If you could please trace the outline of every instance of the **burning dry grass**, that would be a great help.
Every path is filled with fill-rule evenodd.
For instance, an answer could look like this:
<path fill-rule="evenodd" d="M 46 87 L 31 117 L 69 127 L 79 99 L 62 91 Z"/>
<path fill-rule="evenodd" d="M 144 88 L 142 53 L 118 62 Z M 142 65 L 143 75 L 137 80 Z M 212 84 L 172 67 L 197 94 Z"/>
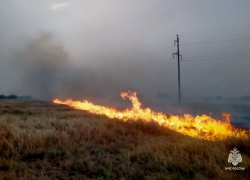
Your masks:
<path fill-rule="evenodd" d="M 63 104 L 68 105 L 76 109 L 85 110 L 91 113 L 101 115 L 105 115 L 110 118 L 114 118 L 121 119 L 124 121 L 131 120 L 142 120 L 146 122 L 149 122 L 153 120 L 160 125 L 186 135 L 200 139 L 209 140 L 221 140 L 225 139 L 229 137 L 235 137 L 248 138 L 246 131 L 242 129 L 238 129 L 234 128 L 230 122 L 230 114 L 223 113 L 223 120 L 218 120 L 214 119 L 209 116 L 205 115 L 193 117 L 192 115 L 188 114 L 184 114 L 184 117 L 173 115 L 168 115 L 158 112 L 153 112 L 150 108 L 142 109 L 141 106 L 142 105 L 137 97 L 137 92 L 127 91 L 129 92 L 122 92 L 120 96 L 124 99 L 128 98 L 132 103 L 133 107 L 132 109 L 120 110 L 113 108 L 97 105 L 87 101 L 86 100 L 82 102 L 78 101 L 73 101 L 70 99 L 66 101 L 61 101 L 57 99 L 54 100 L 54 103 Z"/>
<path fill-rule="evenodd" d="M 104 116 L 93 115 L 86 112 L 72 109 L 66 106 L 50 104 L 37 101 L 14 101 L 8 100 L 0 102 L 0 179 L 104 179 L 218 179 L 249 179 L 250 175 L 249 171 L 250 165 L 250 139 L 236 138 L 232 138 L 221 141 L 208 141 L 196 139 L 183 135 L 152 122 L 134 121 L 130 120 L 126 122 L 118 119 L 109 119 Z M 246 167 L 246 171 L 226 171 L 225 167 L 232 166 L 227 161 L 228 156 L 233 147 L 237 147 L 240 151 L 242 156 L 243 162 L 239 164 L 242 167 Z"/>

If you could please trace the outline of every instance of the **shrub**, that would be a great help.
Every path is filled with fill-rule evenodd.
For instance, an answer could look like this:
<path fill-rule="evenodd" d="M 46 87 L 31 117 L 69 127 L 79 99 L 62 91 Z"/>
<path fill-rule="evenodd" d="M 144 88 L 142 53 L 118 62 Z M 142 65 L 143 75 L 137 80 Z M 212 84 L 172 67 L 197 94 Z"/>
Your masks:
<path fill-rule="evenodd" d="M 17 95 L 13 94 L 10 95 L 6 98 L 11 99 L 16 99 L 17 97 Z"/>
<path fill-rule="evenodd" d="M 2 94 L 0 95 L 0 99 L 6 99 L 8 97 Z"/>

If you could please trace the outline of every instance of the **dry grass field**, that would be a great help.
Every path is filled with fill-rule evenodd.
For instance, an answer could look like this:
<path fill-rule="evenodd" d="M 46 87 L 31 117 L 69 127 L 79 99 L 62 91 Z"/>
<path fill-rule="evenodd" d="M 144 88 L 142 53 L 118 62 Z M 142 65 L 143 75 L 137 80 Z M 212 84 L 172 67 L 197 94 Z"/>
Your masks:
<path fill-rule="evenodd" d="M 213 179 L 250 179 L 250 139 L 229 139 L 221 141 L 206 141 L 192 138 L 162 127 L 153 122 L 147 123 L 140 121 L 136 121 L 131 120 L 126 122 L 116 119 L 109 119 L 104 116 L 93 115 L 85 111 L 76 110 L 63 105 L 58 105 L 51 103 L 36 101 L 2 100 L 0 103 L 0 179 L 6 180 L 25 179 L 95 179 L 99 180 L 110 179 L 150 179 L 154 180 L 175 179 L 194 179 L 198 180 Z M 224 167 L 232 167 L 233 165 L 227 162 L 229 153 L 236 146 L 242 155 L 242 162 L 238 166 L 247 168 L 245 171 L 226 171 Z"/>

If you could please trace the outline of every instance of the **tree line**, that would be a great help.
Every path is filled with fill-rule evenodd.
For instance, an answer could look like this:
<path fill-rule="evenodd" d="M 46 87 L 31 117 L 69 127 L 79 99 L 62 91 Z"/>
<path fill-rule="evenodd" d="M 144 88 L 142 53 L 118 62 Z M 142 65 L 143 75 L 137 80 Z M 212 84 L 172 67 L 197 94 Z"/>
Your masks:
<path fill-rule="evenodd" d="M 18 96 L 14 94 L 8 95 L 1 94 L 0 97 L 0 99 L 31 99 L 31 96 Z"/>

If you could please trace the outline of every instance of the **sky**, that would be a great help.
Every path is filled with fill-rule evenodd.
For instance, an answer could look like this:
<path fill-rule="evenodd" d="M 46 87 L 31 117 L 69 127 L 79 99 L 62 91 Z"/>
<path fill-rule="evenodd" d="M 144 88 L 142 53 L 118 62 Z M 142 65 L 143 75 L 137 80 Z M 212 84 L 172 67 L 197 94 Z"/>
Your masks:
<path fill-rule="evenodd" d="M 173 45 L 177 34 L 180 38 L 180 53 L 183 57 L 180 63 L 181 77 L 181 93 L 183 99 L 197 99 L 206 97 L 211 98 L 219 95 L 228 98 L 250 95 L 249 71 L 250 63 L 250 0 L 212 0 L 208 1 L 192 0 L 104 0 L 7 0 L 0 0 L 0 79 L 1 85 L 0 94 L 30 95 L 37 98 L 49 100 L 57 97 L 62 98 L 71 98 L 80 100 L 96 98 L 111 102 L 119 98 L 120 92 L 130 90 L 137 91 L 141 98 L 148 102 L 155 101 L 158 93 L 165 93 L 174 99 L 178 99 L 178 77 L 177 60 L 172 58 L 172 54 L 177 52 L 177 47 Z"/>

